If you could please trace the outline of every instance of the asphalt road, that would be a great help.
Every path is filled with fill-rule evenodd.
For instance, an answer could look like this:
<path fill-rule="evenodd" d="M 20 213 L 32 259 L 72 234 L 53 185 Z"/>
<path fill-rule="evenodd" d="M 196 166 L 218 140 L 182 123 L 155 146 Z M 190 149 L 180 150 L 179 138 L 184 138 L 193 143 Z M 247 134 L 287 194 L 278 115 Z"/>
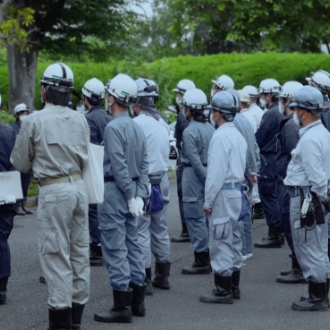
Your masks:
<path fill-rule="evenodd" d="M 172 244 L 171 290 L 165 291 L 154 289 L 154 295 L 146 298 L 147 315 L 143 318 L 133 318 L 133 324 L 104 324 L 93 321 L 93 313 L 110 308 L 112 304 L 112 293 L 109 283 L 106 269 L 102 267 L 93 267 L 91 271 L 91 296 L 84 313 L 82 329 L 86 330 L 111 329 L 170 329 L 187 330 L 191 329 L 260 330 L 314 329 L 323 330 L 330 329 L 330 312 L 296 312 L 291 310 L 291 303 L 307 292 L 307 285 L 302 284 L 292 285 L 276 283 L 275 279 L 281 269 L 289 268 L 289 250 L 286 244 L 282 249 L 254 249 L 253 258 L 246 261 L 242 269 L 241 282 L 241 300 L 235 301 L 234 305 L 206 304 L 199 302 L 199 296 L 204 292 L 210 292 L 213 287 L 213 275 L 188 276 L 181 274 L 181 268 L 193 262 L 191 243 L 177 244 Z M 37 253 L 37 222 L 36 215 L 15 218 L 15 224 L 10 240 L 12 255 L 12 274 L 8 287 L 8 304 L 0 307 L 0 330 L 47 329 L 48 322 L 47 301 L 47 287 L 37 281 L 41 273 Z M 175 182 L 171 182 L 171 201 L 169 211 L 169 235 L 177 235 L 180 231 L 179 215 L 177 203 Z M 254 243 L 266 234 L 267 228 L 264 220 L 257 220 L 254 224 Z"/>

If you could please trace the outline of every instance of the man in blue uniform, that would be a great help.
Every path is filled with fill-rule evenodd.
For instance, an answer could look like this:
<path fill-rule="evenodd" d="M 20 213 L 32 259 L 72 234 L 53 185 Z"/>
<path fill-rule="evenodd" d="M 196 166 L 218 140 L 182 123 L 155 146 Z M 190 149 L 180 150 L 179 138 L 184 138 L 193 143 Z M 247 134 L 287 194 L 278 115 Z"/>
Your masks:
<path fill-rule="evenodd" d="M 101 107 L 102 100 L 104 99 L 104 94 L 105 88 L 102 82 L 96 78 L 92 78 L 86 82 L 82 90 L 84 97 L 84 102 L 88 112 L 85 117 L 90 128 L 90 143 L 98 145 L 103 144 L 103 138 L 105 127 L 113 118 L 105 112 Z M 101 266 L 103 265 L 100 230 L 98 228 L 98 223 L 97 204 L 89 204 L 89 229 L 91 241 L 90 248 L 91 253 L 90 258 L 90 264 L 93 266 Z"/>
<path fill-rule="evenodd" d="M 6 295 L 8 278 L 9 278 L 11 274 L 11 270 L 10 251 L 8 243 L 8 239 L 10 234 L 13 227 L 14 209 L 14 204 L 0 204 L 0 305 L 6 304 Z M 15 138 L 15 134 L 13 130 L 8 126 L 0 122 L 0 172 L 4 172 L 14 170 L 10 162 L 10 157 L 12 150 L 14 146 Z M 0 97 L 0 103 L 1 101 L 1 95 Z"/>
<path fill-rule="evenodd" d="M 99 221 L 99 227 L 101 231 L 101 241 L 104 261 L 109 272 L 109 278 L 113 291 L 114 306 L 110 310 L 94 314 L 94 320 L 101 322 L 113 322 L 128 323 L 132 322 L 132 314 L 136 316 L 145 316 L 144 300 L 146 287 L 145 283 L 145 270 L 142 259 L 142 253 L 138 243 L 138 218 L 142 216 L 144 204 L 143 199 L 148 196 L 148 173 L 147 150 L 145 135 L 139 126 L 128 116 L 128 109 L 133 97 L 136 98 L 137 87 L 134 81 L 127 75 L 120 74 L 111 80 L 107 87 L 109 105 L 114 119 L 107 125 L 104 134 L 104 177 L 105 183 L 104 202 L 98 207 Z"/>

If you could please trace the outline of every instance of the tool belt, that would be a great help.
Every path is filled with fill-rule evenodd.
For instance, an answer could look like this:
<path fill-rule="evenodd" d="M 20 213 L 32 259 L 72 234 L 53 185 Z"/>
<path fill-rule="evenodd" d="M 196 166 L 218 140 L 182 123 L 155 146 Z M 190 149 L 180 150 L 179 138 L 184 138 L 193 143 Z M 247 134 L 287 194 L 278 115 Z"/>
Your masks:
<path fill-rule="evenodd" d="M 104 182 L 115 182 L 115 180 L 113 176 L 108 176 L 110 177 L 104 177 Z M 140 178 L 138 177 L 134 177 L 136 178 L 132 178 L 132 181 L 136 181 Z"/>
<path fill-rule="evenodd" d="M 52 184 L 58 183 L 62 183 L 76 181 L 82 178 L 81 175 L 82 174 L 74 174 L 70 176 L 66 176 L 55 178 L 47 178 L 41 179 L 39 180 L 39 184 L 41 187 Z"/>
<path fill-rule="evenodd" d="M 149 182 L 152 186 L 155 185 L 159 185 L 161 183 L 162 179 L 162 175 L 158 174 L 160 175 L 149 175 Z"/>

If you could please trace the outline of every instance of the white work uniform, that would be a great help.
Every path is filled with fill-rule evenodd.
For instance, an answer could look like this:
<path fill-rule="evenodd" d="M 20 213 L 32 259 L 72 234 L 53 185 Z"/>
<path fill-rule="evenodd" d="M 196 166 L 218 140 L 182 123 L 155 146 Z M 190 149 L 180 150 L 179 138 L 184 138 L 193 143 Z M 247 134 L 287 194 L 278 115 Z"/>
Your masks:
<path fill-rule="evenodd" d="M 236 189 L 223 189 L 224 185 L 235 184 L 241 184 L 244 180 L 244 173 L 246 166 L 247 143 L 241 134 L 232 122 L 227 122 L 219 127 L 215 132 L 211 140 L 208 152 L 208 160 L 207 175 L 205 189 L 205 206 L 213 209 L 209 218 L 209 247 L 211 264 L 213 272 L 221 276 L 231 276 L 233 271 L 240 270 L 242 263 L 242 252 L 241 230 L 242 222 L 238 222 L 239 217 L 242 205 L 241 192 Z"/>
<path fill-rule="evenodd" d="M 319 120 L 300 129 L 299 132 L 300 139 L 296 147 L 291 153 L 292 157 L 287 170 L 287 175 L 284 180 L 284 184 L 289 187 L 289 191 L 292 191 L 290 203 L 290 220 L 293 242 L 296 255 L 306 280 L 318 283 L 324 283 L 329 276 L 329 261 L 327 252 L 328 248 L 328 226 L 329 214 L 322 205 L 324 213 L 325 223 L 316 225 L 312 230 L 306 230 L 306 228 L 302 228 L 300 223 L 301 197 L 298 190 L 290 187 L 304 187 L 316 193 L 321 201 L 327 199 L 327 194 L 330 177 L 330 134 Z"/>
<path fill-rule="evenodd" d="M 250 105 L 248 109 L 244 109 L 241 113 L 243 115 L 250 121 L 254 129 L 254 133 L 255 132 L 257 131 L 259 127 L 263 116 L 265 112 L 256 104 L 254 103 Z"/>
<path fill-rule="evenodd" d="M 143 254 L 143 263 L 146 268 L 151 268 L 151 252 L 155 257 L 157 262 L 166 263 L 170 261 L 170 243 L 167 226 L 168 218 L 167 211 L 170 197 L 168 176 L 167 175 L 170 148 L 169 141 L 170 131 L 169 127 L 162 118 L 158 120 L 151 116 L 143 113 L 143 110 L 134 120 L 141 128 L 145 135 L 147 144 L 147 160 L 149 165 L 148 176 L 161 175 L 162 179 L 160 186 L 164 208 L 160 211 L 152 211 L 151 214 L 146 214 L 138 219 L 138 242 Z"/>
<path fill-rule="evenodd" d="M 38 247 L 41 266 L 46 279 L 49 295 L 48 304 L 51 308 L 58 309 L 71 308 L 73 303 L 85 305 L 89 299 L 90 278 L 89 251 L 88 204 L 85 182 L 81 179 L 81 174 L 88 160 L 87 147 L 90 139 L 89 128 L 84 116 L 66 107 L 47 104 L 43 110 L 33 113 L 23 123 L 15 144 L 11 157 L 11 162 L 19 172 L 31 172 L 42 183 L 44 179 L 48 179 L 49 184 L 40 187 L 39 194 L 38 217 L 39 224 L 38 237 Z M 56 178 L 68 179 L 68 182 L 50 183 Z"/>

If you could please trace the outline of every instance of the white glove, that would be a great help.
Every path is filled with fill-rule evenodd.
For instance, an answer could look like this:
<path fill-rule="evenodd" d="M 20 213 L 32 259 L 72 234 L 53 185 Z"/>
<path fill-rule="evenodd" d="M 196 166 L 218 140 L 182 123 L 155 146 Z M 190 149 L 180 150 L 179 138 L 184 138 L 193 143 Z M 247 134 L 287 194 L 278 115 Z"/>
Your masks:
<path fill-rule="evenodd" d="M 136 214 L 138 214 L 138 217 L 142 217 L 144 213 L 143 211 L 144 203 L 143 199 L 139 196 L 137 196 L 135 200 L 136 200 Z"/>
<path fill-rule="evenodd" d="M 127 200 L 129 211 L 134 218 L 138 217 L 138 214 L 136 212 L 137 207 L 136 206 L 136 199 L 134 198 L 130 198 L 132 199 Z"/>

